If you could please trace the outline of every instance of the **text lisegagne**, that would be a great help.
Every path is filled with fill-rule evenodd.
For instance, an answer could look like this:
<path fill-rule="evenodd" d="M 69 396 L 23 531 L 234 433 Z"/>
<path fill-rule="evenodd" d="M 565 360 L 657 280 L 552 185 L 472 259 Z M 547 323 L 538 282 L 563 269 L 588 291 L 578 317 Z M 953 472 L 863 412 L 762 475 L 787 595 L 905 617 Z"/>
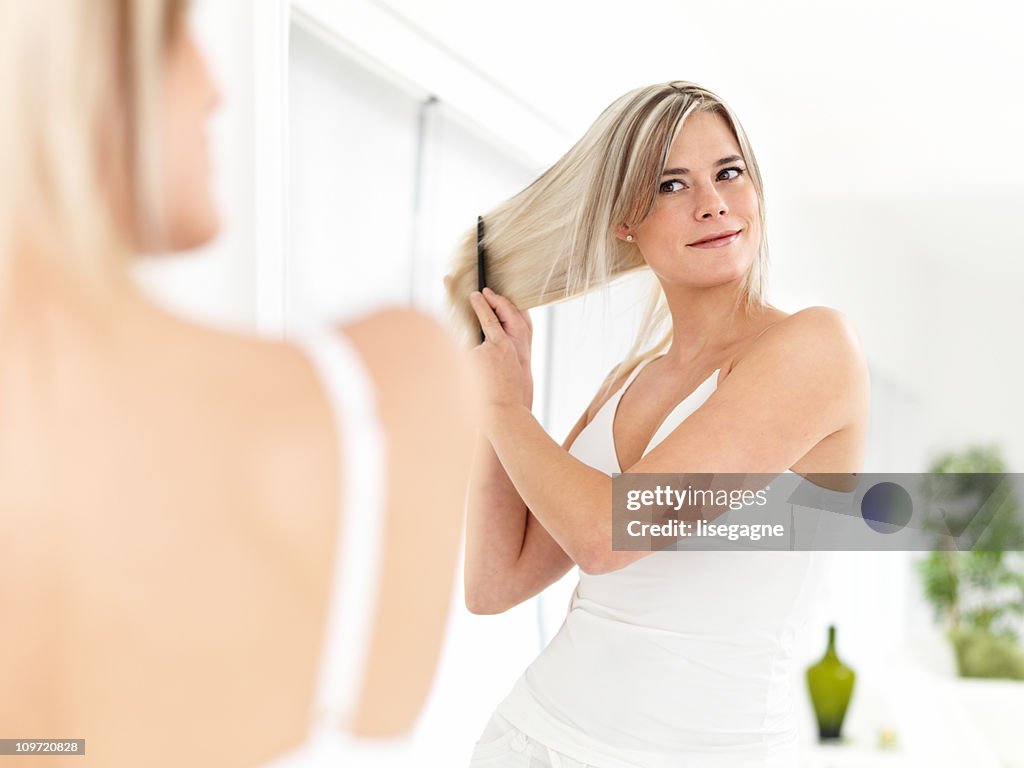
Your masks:
<path fill-rule="evenodd" d="M 699 520 L 693 522 L 674 520 L 658 524 L 643 523 L 633 520 L 627 526 L 627 534 L 633 537 L 641 537 L 648 536 L 682 538 L 693 536 L 702 537 L 720 537 L 735 541 L 741 539 L 756 541 L 764 538 L 781 537 L 785 536 L 785 527 L 780 524 L 717 524 Z"/>

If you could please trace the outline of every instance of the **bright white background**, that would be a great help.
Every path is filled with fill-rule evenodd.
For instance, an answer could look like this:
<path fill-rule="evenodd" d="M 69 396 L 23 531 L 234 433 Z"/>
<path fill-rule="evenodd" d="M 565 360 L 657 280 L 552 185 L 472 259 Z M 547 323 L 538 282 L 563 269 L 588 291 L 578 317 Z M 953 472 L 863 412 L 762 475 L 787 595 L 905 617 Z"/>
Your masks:
<path fill-rule="evenodd" d="M 923 471 L 935 453 L 982 441 L 1000 444 L 1013 470 L 1024 471 L 1023 363 L 1018 355 L 1024 260 L 1019 221 L 1024 205 L 1024 158 L 1015 150 L 1023 119 L 1024 59 L 1016 35 L 1022 21 L 1009 3 L 849 2 L 702 3 L 637 0 L 628 4 L 382 0 L 222 0 L 196 3 L 194 24 L 224 96 L 211 130 L 223 228 L 219 241 L 195 255 L 141 265 L 139 276 L 160 297 L 183 311 L 221 325 L 277 335 L 391 302 L 411 303 L 441 316 L 441 277 L 455 239 L 474 224 L 476 215 L 518 190 L 569 147 L 610 100 L 638 85 L 672 79 L 693 79 L 725 97 L 743 119 L 765 177 L 772 261 L 771 300 L 788 312 L 816 304 L 836 307 L 853 319 L 869 355 L 873 387 L 871 442 L 865 471 Z M 860 675 L 846 730 L 868 752 L 881 726 L 895 728 L 904 744 L 903 760 L 957 761 L 983 766 L 990 738 L 955 711 L 966 699 L 943 685 L 952 663 L 920 600 L 909 556 L 851 552 L 838 558 L 831 604 L 816 617 L 799 654 L 809 664 L 823 651 L 826 623 L 837 623 L 840 654 Z M 571 574 L 541 597 L 497 617 L 470 616 L 455 593 L 449 635 L 433 695 L 415 735 L 417 749 L 446 765 L 462 765 L 492 708 L 560 622 L 574 581 Z M 600 295 L 536 313 L 537 414 L 559 442 L 630 341 L 636 285 L 627 281 Z M 927 677 L 901 683 L 910 668 Z M 939 711 L 959 727 L 940 728 Z M 884 757 L 858 754 L 858 766 Z M 800 701 L 808 735 L 811 714 Z"/>

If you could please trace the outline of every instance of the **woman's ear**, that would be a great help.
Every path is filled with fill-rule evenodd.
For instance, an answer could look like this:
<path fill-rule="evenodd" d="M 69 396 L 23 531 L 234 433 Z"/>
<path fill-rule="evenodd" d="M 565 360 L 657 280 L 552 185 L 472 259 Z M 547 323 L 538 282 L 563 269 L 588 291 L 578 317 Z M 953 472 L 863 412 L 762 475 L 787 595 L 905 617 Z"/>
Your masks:
<path fill-rule="evenodd" d="M 625 224 L 621 224 L 616 227 L 616 237 L 621 240 L 626 240 L 630 233 L 628 228 Z"/>

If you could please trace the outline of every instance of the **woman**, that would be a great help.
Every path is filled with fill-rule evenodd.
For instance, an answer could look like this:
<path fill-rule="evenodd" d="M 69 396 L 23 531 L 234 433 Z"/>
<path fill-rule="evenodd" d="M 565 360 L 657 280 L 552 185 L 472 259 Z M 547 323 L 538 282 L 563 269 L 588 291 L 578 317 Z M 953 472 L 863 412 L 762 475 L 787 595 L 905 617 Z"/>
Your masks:
<path fill-rule="evenodd" d="M 793 766 L 796 739 L 789 690 L 793 638 L 806 611 L 816 570 L 810 552 L 615 551 L 609 509 L 612 473 L 735 473 L 846 475 L 859 471 L 864 451 L 870 394 L 865 359 L 851 325 L 838 311 L 817 306 L 789 314 L 767 303 L 764 285 L 767 266 L 763 191 L 756 160 L 737 117 L 719 97 L 695 84 L 677 81 L 632 90 L 611 104 L 577 144 L 529 187 L 484 216 L 487 279 L 496 291 L 470 292 L 476 269 L 475 232 L 468 234 L 447 285 L 466 329 L 478 323 L 487 339 L 472 351 L 486 388 L 485 417 L 469 490 L 465 574 L 466 604 L 473 613 L 498 613 L 534 596 L 578 564 L 580 581 L 561 630 L 502 701 L 474 750 L 473 765 L 519 765 L 531 753 L 539 765 L 648 766 Z M 636 268 L 651 271 L 653 300 L 627 359 L 613 369 L 560 448 L 530 414 L 532 391 L 528 308 L 583 293 Z M 822 497 L 841 502 L 850 485 L 817 486 Z"/>
<path fill-rule="evenodd" d="M 143 296 L 130 279 L 131 254 L 189 249 L 211 240 L 219 225 L 210 195 L 204 126 L 217 97 L 187 26 L 187 3 L 178 1 L 0 0 L 0 103 L 0 425 L 0 676 L 0 730 L 9 738 L 85 739 L 86 761 L 50 756 L 47 766 L 255 766 L 287 753 L 283 765 L 341 764 L 343 728 L 354 745 L 401 733 L 410 727 L 429 691 L 449 606 L 475 420 L 471 368 L 438 324 L 411 310 L 387 310 L 288 344 L 213 330 L 169 314 Z"/>

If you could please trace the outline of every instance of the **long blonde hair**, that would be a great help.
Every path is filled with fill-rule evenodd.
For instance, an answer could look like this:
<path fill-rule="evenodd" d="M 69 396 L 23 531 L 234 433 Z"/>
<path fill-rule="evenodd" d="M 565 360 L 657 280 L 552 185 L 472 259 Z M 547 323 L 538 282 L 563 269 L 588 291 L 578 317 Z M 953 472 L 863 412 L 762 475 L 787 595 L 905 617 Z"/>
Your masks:
<path fill-rule="evenodd" d="M 186 0 L 0 0 L 0 102 L 5 112 L 0 127 L 0 308 L 4 306 L 14 259 L 20 254 L 54 261 L 52 266 L 98 288 L 108 288 L 127 274 L 126 261 L 138 238 L 158 237 L 163 232 L 160 170 L 162 85 L 167 48 L 184 15 Z"/>
<path fill-rule="evenodd" d="M 621 223 L 633 228 L 645 219 L 654 206 L 659 181 L 675 137 L 688 116 L 696 112 L 720 113 L 735 135 L 759 201 L 761 240 L 758 255 L 747 275 L 740 298 L 746 310 L 765 304 L 768 257 L 762 180 L 753 151 L 738 118 L 723 100 L 703 87 L 684 81 L 671 81 L 630 90 L 606 108 L 577 143 L 525 189 L 484 214 L 487 283 L 523 310 L 572 298 L 605 285 L 624 274 L 647 267 L 637 245 L 617 239 L 614 229 Z M 449 275 L 448 294 L 454 323 L 466 340 L 479 337 L 479 325 L 467 299 L 477 285 L 477 230 L 475 225 L 459 240 Z M 637 334 L 625 360 L 609 375 L 608 385 L 625 369 L 668 348 L 672 338 L 671 320 L 662 287 L 654 278 Z"/>

